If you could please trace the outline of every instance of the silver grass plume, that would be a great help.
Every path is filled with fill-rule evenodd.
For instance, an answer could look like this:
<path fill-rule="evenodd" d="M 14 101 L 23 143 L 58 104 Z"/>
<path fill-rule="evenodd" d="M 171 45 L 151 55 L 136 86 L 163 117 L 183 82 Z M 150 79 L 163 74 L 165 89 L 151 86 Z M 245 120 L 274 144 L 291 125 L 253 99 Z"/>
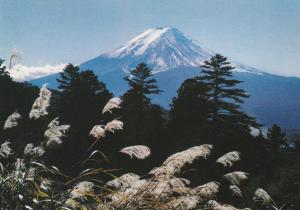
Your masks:
<path fill-rule="evenodd" d="M 271 207 L 276 210 L 278 210 L 278 208 L 275 203 L 272 199 L 270 195 L 263 189 L 262 188 L 258 188 L 255 192 L 253 197 L 253 201 L 256 203 L 260 204 L 265 207 Z"/>
<path fill-rule="evenodd" d="M 161 166 L 150 171 L 149 174 L 152 174 L 157 176 L 161 175 L 165 175 L 169 176 L 170 175 L 174 175 L 180 173 L 184 166 L 188 164 L 192 164 L 194 160 L 199 158 L 201 157 L 206 158 L 210 155 L 212 147 L 214 146 L 207 144 L 206 144 L 199 146 L 195 146 L 181 152 L 176 153 L 170 156 L 163 162 L 162 166 Z"/>
<path fill-rule="evenodd" d="M 166 204 L 166 209 L 170 209 L 183 210 L 195 209 L 200 200 L 200 197 L 196 196 L 181 196 L 179 197 L 174 199 Z"/>
<path fill-rule="evenodd" d="M 18 126 L 18 122 L 21 118 L 21 115 L 17 112 L 15 112 L 9 116 L 5 122 L 3 130 L 10 129 Z"/>
<path fill-rule="evenodd" d="M 104 107 L 102 111 L 103 114 L 107 112 L 113 113 L 112 112 L 112 110 L 115 109 L 119 109 L 120 107 L 120 105 L 122 101 L 120 98 L 116 97 L 112 98 L 111 98 Z"/>
<path fill-rule="evenodd" d="M 236 172 L 232 172 L 224 175 L 223 177 L 227 180 L 233 185 L 235 185 L 239 186 L 242 181 L 247 179 L 249 175 L 248 173 L 240 171 L 234 171 Z"/>
<path fill-rule="evenodd" d="M 5 141 L 2 145 L 1 143 L 0 150 L 0 156 L 4 157 L 5 158 L 6 158 L 13 154 L 12 150 L 10 146 L 10 142 L 9 141 Z"/>
<path fill-rule="evenodd" d="M 230 185 L 229 188 L 232 193 L 233 196 L 239 197 L 243 197 L 243 195 L 241 189 L 236 185 Z"/>
<path fill-rule="evenodd" d="M 119 177 L 107 182 L 105 186 L 106 187 L 114 189 L 129 188 L 130 188 L 132 184 L 139 180 L 140 180 L 140 176 L 137 175 L 133 173 L 126 173 L 128 174 L 123 174 L 123 175 Z"/>
<path fill-rule="evenodd" d="M 70 127 L 70 125 L 60 125 L 58 118 L 56 118 L 50 122 L 48 126 L 48 129 L 46 130 L 44 135 L 47 141 L 46 143 L 46 147 L 49 148 L 54 148 L 58 146 L 62 143 L 62 138 L 65 137 Z"/>
<path fill-rule="evenodd" d="M 207 204 L 208 204 L 208 207 L 212 210 L 239 210 L 234 207 L 230 205 L 224 204 L 223 205 L 218 203 L 217 201 L 213 200 L 209 200 Z"/>
<path fill-rule="evenodd" d="M 221 185 L 217 182 L 214 181 L 210 182 L 209 182 L 203 185 L 201 185 L 192 189 L 192 193 L 197 195 L 203 198 L 211 198 L 215 196 L 219 191 L 219 186 Z"/>
<path fill-rule="evenodd" d="M 117 130 L 122 130 L 123 128 L 123 122 L 119 120 L 115 119 L 111 121 L 112 122 L 107 123 L 105 127 L 105 131 L 111 132 L 114 133 L 116 129 Z"/>
<path fill-rule="evenodd" d="M 89 135 L 92 136 L 97 139 L 104 138 L 105 136 L 105 129 L 103 127 L 105 126 L 99 125 L 95 125 L 90 132 Z"/>
<path fill-rule="evenodd" d="M 151 153 L 151 152 L 150 148 L 144 145 L 134 145 L 136 146 L 132 146 L 126 147 L 120 150 L 120 152 L 126 154 L 130 156 L 130 158 L 133 158 L 133 156 L 139 159 L 144 159 L 150 155 Z"/>
<path fill-rule="evenodd" d="M 95 186 L 94 183 L 87 181 L 83 181 L 79 183 L 72 189 L 72 190 L 70 194 L 70 197 L 73 198 L 77 198 L 86 197 L 86 194 L 93 194 L 94 192 L 93 187 Z"/>
<path fill-rule="evenodd" d="M 231 151 L 233 152 L 230 152 L 220 157 L 216 162 L 220 163 L 224 166 L 226 167 L 227 166 L 232 167 L 234 162 L 236 162 L 240 160 L 240 153 L 236 151 Z"/>
<path fill-rule="evenodd" d="M 24 151 L 24 155 L 26 156 L 33 157 L 37 158 L 35 157 L 40 157 L 44 155 L 45 151 L 43 147 L 41 146 L 33 147 L 35 146 L 31 143 L 30 143 L 26 145 Z"/>
<path fill-rule="evenodd" d="M 44 84 L 42 88 L 40 90 L 39 96 L 35 101 L 33 104 L 32 108 L 29 114 L 29 118 L 32 119 L 37 119 L 41 117 L 42 116 L 48 115 L 47 108 L 49 107 L 50 103 L 51 95 L 51 91 L 50 91 L 46 88 L 46 84 Z"/>
<path fill-rule="evenodd" d="M 181 190 L 186 190 L 186 186 L 190 184 L 190 181 L 186 179 L 182 178 L 172 177 L 173 178 L 162 176 L 164 177 L 157 177 L 154 179 L 147 182 L 146 186 L 149 192 L 149 194 L 153 195 L 156 197 L 167 197 L 175 192 L 177 192 Z"/>

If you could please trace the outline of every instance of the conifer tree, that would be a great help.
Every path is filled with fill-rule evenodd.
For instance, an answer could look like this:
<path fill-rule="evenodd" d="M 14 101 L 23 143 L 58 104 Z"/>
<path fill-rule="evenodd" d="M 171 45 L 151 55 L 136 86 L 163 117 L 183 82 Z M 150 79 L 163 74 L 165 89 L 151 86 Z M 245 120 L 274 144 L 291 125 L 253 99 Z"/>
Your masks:
<path fill-rule="evenodd" d="M 214 128 L 215 129 L 219 130 L 225 126 L 230 126 L 232 130 L 232 128 L 237 128 L 244 131 L 250 132 L 250 126 L 259 127 L 255 119 L 249 116 L 245 113 L 240 110 L 240 104 L 244 102 L 243 99 L 249 97 L 246 92 L 242 89 L 236 87 L 241 81 L 231 78 L 233 77 L 232 70 L 234 69 L 227 60 L 227 58 L 219 54 L 217 54 L 208 61 L 205 61 L 201 67 L 202 69 L 202 73 L 197 79 L 207 85 L 209 89 L 208 94 L 212 109 L 210 119 Z"/>
<path fill-rule="evenodd" d="M 56 164 L 62 164 L 62 167 L 70 169 L 70 166 L 80 159 L 86 152 L 91 143 L 88 139 L 88 135 L 93 126 L 97 124 L 103 124 L 101 115 L 101 111 L 106 103 L 112 96 L 112 95 L 106 88 L 105 84 L 99 81 L 96 75 L 91 70 L 80 71 L 79 67 L 69 64 L 64 69 L 64 71 L 60 73 L 60 77 L 57 79 L 59 90 L 57 93 L 56 102 L 55 101 L 56 107 L 54 111 L 62 123 L 70 124 L 71 128 L 69 136 L 69 139 L 64 146 L 64 153 L 61 158 L 63 160 Z"/>
<path fill-rule="evenodd" d="M 162 146 L 161 138 L 163 138 L 162 133 L 164 126 L 164 112 L 160 106 L 151 103 L 150 94 L 158 94 L 162 92 L 158 88 L 156 80 L 152 78 L 151 69 L 143 63 L 140 64 L 138 64 L 136 68 L 132 70 L 128 76 L 124 78 L 128 83 L 129 89 L 122 97 L 123 101 L 121 106 L 122 108 L 122 113 L 124 124 L 124 131 L 122 140 L 123 146 L 128 146 L 138 144 L 145 144 L 151 147 L 155 151 L 160 151 L 158 147 Z"/>
<path fill-rule="evenodd" d="M 206 132 L 207 134 L 208 115 L 210 111 L 210 103 L 208 100 L 208 86 L 204 83 L 194 78 L 185 80 L 177 91 L 177 97 L 174 97 L 172 101 L 171 108 L 169 116 L 169 128 L 171 136 L 171 139 L 177 139 L 173 141 L 172 140 L 172 144 L 177 143 L 191 146 L 202 143 L 198 141 L 200 141 L 204 139 Z"/>
<path fill-rule="evenodd" d="M 288 146 L 287 142 L 286 135 L 281 129 L 278 125 L 274 124 L 271 128 L 268 129 L 267 135 L 267 139 L 270 141 L 271 145 L 271 146 L 275 152 L 279 152 L 281 148 L 282 149 Z"/>

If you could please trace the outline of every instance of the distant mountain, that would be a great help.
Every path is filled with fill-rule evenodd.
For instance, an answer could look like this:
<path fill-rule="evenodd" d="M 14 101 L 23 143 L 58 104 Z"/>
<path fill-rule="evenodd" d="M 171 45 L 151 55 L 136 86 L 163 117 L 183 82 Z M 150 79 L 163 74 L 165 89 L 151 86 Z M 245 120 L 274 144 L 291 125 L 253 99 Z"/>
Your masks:
<path fill-rule="evenodd" d="M 125 92 L 128 87 L 126 83 L 123 79 L 129 71 L 141 62 L 147 63 L 152 69 L 155 77 L 158 81 L 160 89 L 164 91 L 161 95 L 153 96 L 153 101 L 167 108 L 172 99 L 176 94 L 177 89 L 184 80 L 199 74 L 200 68 L 204 61 L 210 58 L 215 52 L 209 49 L 201 47 L 200 44 L 185 34 L 174 28 L 166 27 L 168 28 L 155 28 L 149 29 L 132 39 L 116 50 L 106 53 L 85 62 L 80 65 L 80 69 L 91 69 L 98 75 L 99 79 L 105 82 L 110 90 L 116 95 L 120 95 Z M 234 76 L 238 79 L 245 81 L 240 85 L 252 96 L 246 102 L 243 107 L 244 110 L 258 118 L 260 122 L 267 126 L 276 123 L 286 128 L 300 128 L 300 78 L 279 76 L 268 74 L 260 70 L 244 65 L 229 59 L 234 67 Z M 46 82 L 50 84 L 50 87 L 56 87 L 56 82 L 57 74 L 31 81 L 34 84 L 41 85 Z"/>

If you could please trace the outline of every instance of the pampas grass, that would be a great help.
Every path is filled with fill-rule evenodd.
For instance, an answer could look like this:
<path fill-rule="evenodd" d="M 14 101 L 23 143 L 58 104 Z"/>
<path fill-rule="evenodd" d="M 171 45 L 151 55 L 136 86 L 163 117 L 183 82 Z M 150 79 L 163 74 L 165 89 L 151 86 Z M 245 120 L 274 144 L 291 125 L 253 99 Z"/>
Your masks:
<path fill-rule="evenodd" d="M 180 173 L 185 165 L 192 164 L 194 160 L 200 158 L 200 157 L 207 158 L 208 155 L 210 155 L 211 150 L 213 147 L 212 145 L 204 144 L 204 145 L 192 147 L 188 149 L 181 152 L 176 153 L 170 156 L 163 162 L 162 166 L 152 170 L 149 173 L 157 176 L 162 175 L 174 175 Z"/>
<path fill-rule="evenodd" d="M 233 185 L 235 185 L 239 186 L 241 182 L 247 179 L 248 179 L 249 174 L 245 172 L 239 171 L 234 171 L 236 172 L 232 172 L 224 175 L 223 177 L 227 180 Z"/>
<path fill-rule="evenodd" d="M 227 166 L 232 167 L 234 162 L 236 162 L 240 160 L 240 153 L 236 151 L 231 151 L 233 152 L 230 152 L 220 157 L 216 162 L 220 163 L 225 167 Z"/>
<path fill-rule="evenodd" d="M 89 135 L 92 136 L 97 139 L 104 138 L 105 136 L 105 129 L 103 127 L 105 126 L 99 125 L 95 125 L 90 132 Z"/>
<path fill-rule="evenodd" d="M 132 146 L 126 147 L 120 150 L 120 152 L 126 154 L 130 156 L 130 158 L 133 158 L 133 156 L 139 159 L 144 159 L 150 155 L 151 153 L 151 152 L 150 148 L 144 145 L 134 145 L 136 146 Z"/>
<path fill-rule="evenodd" d="M 0 152 L 0 156 L 4 157 L 5 158 L 6 158 L 13 154 L 12 150 L 10 146 L 11 143 L 9 141 L 5 141 L 2 145 L 1 143 Z"/>
<path fill-rule="evenodd" d="M 51 95 L 51 91 L 50 91 L 46 88 L 46 84 L 44 84 L 42 88 L 40 90 L 39 96 L 35 101 L 29 114 L 29 118 L 32 119 L 37 119 L 43 116 L 48 115 L 47 107 L 48 108 L 50 104 Z"/>
<path fill-rule="evenodd" d="M 116 97 L 112 98 L 111 98 L 104 107 L 102 111 L 102 115 L 103 114 L 107 112 L 112 113 L 112 110 L 115 109 L 119 109 L 120 107 L 120 105 L 122 101 L 120 98 Z"/>
<path fill-rule="evenodd" d="M 21 118 L 21 116 L 18 112 L 14 112 L 14 113 L 10 115 L 7 119 L 4 124 L 3 130 L 5 130 L 13 128 L 18 126 L 18 122 Z"/>
<path fill-rule="evenodd" d="M 278 208 L 271 197 L 264 189 L 260 188 L 258 188 L 255 192 L 253 197 L 253 201 L 258 204 L 266 208 L 270 208 L 273 209 L 278 210 Z"/>
<path fill-rule="evenodd" d="M 110 121 L 112 122 L 107 123 L 105 127 L 105 131 L 114 133 L 117 130 L 122 130 L 123 128 L 123 122 L 119 120 L 115 119 L 115 120 Z"/>
<path fill-rule="evenodd" d="M 48 129 L 46 130 L 44 135 L 47 141 L 46 143 L 46 147 L 49 148 L 55 148 L 61 144 L 62 144 L 62 138 L 66 136 L 66 134 L 70 128 L 70 125 L 60 125 L 58 118 L 56 118 L 50 122 L 48 126 Z"/>

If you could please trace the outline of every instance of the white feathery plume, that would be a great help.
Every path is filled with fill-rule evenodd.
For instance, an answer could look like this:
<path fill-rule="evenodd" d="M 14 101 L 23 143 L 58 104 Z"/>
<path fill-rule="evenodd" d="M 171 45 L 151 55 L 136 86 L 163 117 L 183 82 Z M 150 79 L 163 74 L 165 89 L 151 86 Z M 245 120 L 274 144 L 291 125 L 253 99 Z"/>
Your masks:
<path fill-rule="evenodd" d="M 201 185 L 192 189 L 192 193 L 204 198 L 210 198 L 216 195 L 219 191 L 219 185 L 221 185 L 217 182 L 213 181 L 211 182 L 209 182 L 203 185 Z"/>
<path fill-rule="evenodd" d="M 93 138 L 99 139 L 105 137 L 105 130 L 102 125 L 95 125 L 90 132 L 89 135 L 95 137 Z"/>
<path fill-rule="evenodd" d="M 29 118 L 32 119 L 37 119 L 48 114 L 47 109 L 49 106 L 50 105 L 51 91 L 50 91 L 46 88 L 46 84 L 44 84 L 42 88 L 40 90 L 39 96 L 35 101 L 33 104 L 32 108 L 29 114 Z"/>
<path fill-rule="evenodd" d="M 275 203 L 272 199 L 270 195 L 263 189 L 262 188 L 258 188 L 255 192 L 253 197 L 253 201 L 256 203 L 258 203 L 264 206 L 271 206 L 275 209 L 279 209 L 278 208 Z"/>
<path fill-rule="evenodd" d="M 104 112 L 108 112 L 112 113 L 112 110 L 116 108 L 117 109 L 121 108 L 120 107 L 120 105 L 122 101 L 120 98 L 116 97 L 112 98 L 111 98 L 104 107 L 102 111 L 102 114 L 106 113 Z"/>
<path fill-rule="evenodd" d="M 224 166 L 226 167 L 227 166 L 232 167 L 234 162 L 236 162 L 240 160 L 240 153 L 236 151 L 232 151 L 232 152 L 227 153 L 219 158 L 216 162 L 220 163 Z"/>
<path fill-rule="evenodd" d="M 47 141 L 46 146 L 48 148 L 54 148 L 61 144 L 62 142 L 62 138 L 65 137 L 70 127 L 70 125 L 58 125 L 60 124 L 58 118 L 56 118 L 50 122 L 48 126 L 48 129 L 46 130 L 44 135 Z"/>
<path fill-rule="evenodd" d="M 238 210 L 235 207 L 225 204 L 222 205 L 217 202 L 218 201 L 213 200 L 209 200 L 207 204 L 208 204 L 208 207 L 212 210 Z"/>
<path fill-rule="evenodd" d="M 235 185 L 239 186 L 242 181 L 247 179 L 249 175 L 248 173 L 240 171 L 234 171 L 236 172 L 232 172 L 224 175 L 223 177 L 227 180 L 233 185 Z"/>
<path fill-rule="evenodd" d="M 110 121 L 112 122 L 107 123 L 105 127 L 105 131 L 112 132 L 113 134 L 115 130 L 122 130 L 123 128 L 123 122 L 119 120 L 115 119 L 115 120 Z"/>
<path fill-rule="evenodd" d="M 199 203 L 200 199 L 198 196 L 181 196 L 171 201 L 166 204 L 166 209 L 170 209 L 183 210 L 195 209 L 196 208 L 198 203 Z"/>
<path fill-rule="evenodd" d="M 183 167 L 188 164 L 192 164 L 194 160 L 200 158 L 200 157 L 207 158 L 208 154 L 209 156 L 213 147 L 214 146 L 207 144 L 206 144 L 199 146 L 195 146 L 181 152 L 176 153 L 170 156 L 163 162 L 162 166 L 161 166 L 150 171 L 149 174 L 152 174 L 156 176 L 163 175 L 174 175 L 180 173 Z"/>
<path fill-rule="evenodd" d="M 146 180 L 140 180 L 140 177 L 137 175 L 132 173 L 128 173 L 106 183 L 105 187 L 113 189 L 114 193 L 110 195 L 109 196 L 111 200 L 115 203 L 118 203 L 118 205 L 122 205 L 122 202 L 125 202 L 127 197 L 127 199 L 131 199 L 139 190 L 143 189 L 143 187 L 146 183 Z"/>
<path fill-rule="evenodd" d="M 190 184 L 190 181 L 186 179 L 182 178 L 172 177 L 174 178 L 166 177 L 157 177 L 156 179 L 148 181 L 146 185 L 147 188 L 149 192 L 148 193 L 157 197 L 164 197 L 174 193 L 181 189 L 186 189 L 186 186 Z"/>
<path fill-rule="evenodd" d="M 43 156 L 45 152 L 44 148 L 40 146 L 34 147 L 35 146 L 31 143 L 30 143 L 26 145 L 24 151 L 24 155 L 26 156 L 35 157 L 39 157 Z"/>
<path fill-rule="evenodd" d="M 105 186 L 113 189 L 130 188 L 136 181 L 140 180 L 140 176 L 137 175 L 133 173 L 126 173 L 128 174 L 123 174 L 123 175 L 119 177 L 107 182 Z"/>
<path fill-rule="evenodd" d="M 21 115 L 17 112 L 15 112 L 9 116 L 5 122 L 3 130 L 10 129 L 15 127 L 18 126 L 18 122 L 21 118 Z"/>
<path fill-rule="evenodd" d="M 126 154 L 130 156 L 130 158 L 134 158 L 132 157 L 134 156 L 139 159 L 144 159 L 150 155 L 151 153 L 151 152 L 150 148 L 144 145 L 134 145 L 136 146 L 132 146 L 126 147 L 120 150 L 120 152 Z"/>
<path fill-rule="evenodd" d="M 1 143 L 0 152 L 0 156 L 4 157 L 5 158 L 6 158 L 13 154 L 12 150 L 10 146 L 10 142 L 9 141 L 5 141 L 2 145 Z"/>
<path fill-rule="evenodd" d="M 94 183 L 87 181 L 83 181 L 79 183 L 72 189 L 72 190 L 70 194 L 70 197 L 73 198 L 78 198 L 85 197 L 87 193 L 88 194 L 94 193 L 93 187 L 95 186 Z"/>
<path fill-rule="evenodd" d="M 241 189 L 236 185 L 230 185 L 229 188 L 232 193 L 233 196 L 242 197 L 243 197 L 243 195 Z"/>

